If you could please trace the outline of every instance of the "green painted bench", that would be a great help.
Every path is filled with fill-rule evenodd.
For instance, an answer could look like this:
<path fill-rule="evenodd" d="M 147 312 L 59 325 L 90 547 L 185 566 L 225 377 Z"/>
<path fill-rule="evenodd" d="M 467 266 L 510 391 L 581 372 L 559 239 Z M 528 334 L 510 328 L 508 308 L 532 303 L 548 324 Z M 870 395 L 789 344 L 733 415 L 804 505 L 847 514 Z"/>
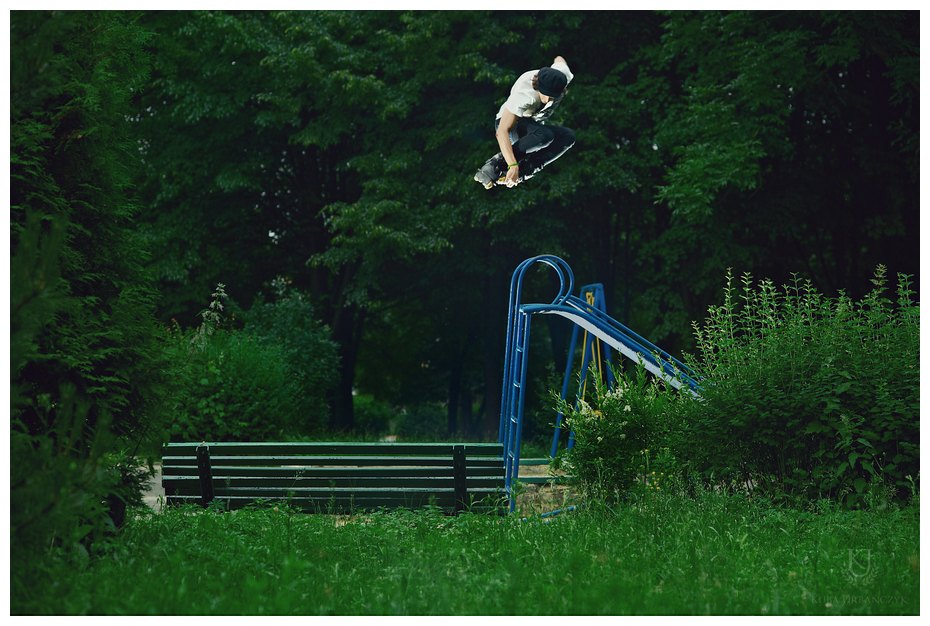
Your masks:
<path fill-rule="evenodd" d="M 306 512 L 338 513 L 368 511 L 383 508 L 416 508 L 431 504 L 452 513 L 464 510 L 495 512 L 506 510 L 503 447 L 498 443 L 245 443 L 203 442 L 164 444 L 162 458 L 162 481 L 168 505 L 191 504 L 207 505 L 215 500 L 231 510 L 259 501 L 284 501 Z"/>

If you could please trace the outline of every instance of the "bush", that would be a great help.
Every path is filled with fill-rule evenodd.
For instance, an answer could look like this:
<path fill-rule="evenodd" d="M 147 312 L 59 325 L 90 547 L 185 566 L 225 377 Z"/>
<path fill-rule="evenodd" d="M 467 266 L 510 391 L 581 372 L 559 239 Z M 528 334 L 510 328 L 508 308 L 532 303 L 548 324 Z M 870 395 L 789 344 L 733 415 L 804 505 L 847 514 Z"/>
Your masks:
<path fill-rule="evenodd" d="M 338 347 L 330 337 L 329 329 L 314 317 L 314 310 L 307 296 L 297 291 L 288 289 L 284 280 L 279 278 L 273 283 L 277 298 L 272 302 L 257 302 L 244 315 L 244 331 L 264 344 L 278 346 L 283 354 L 294 394 L 292 398 L 298 417 L 297 425 L 302 433 L 319 431 L 327 424 L 329 416 L 328 394 L 337 381 L 339 360 Z"/>
<path fill-rule="evenodd" d="M 794 499 L 837 499 L 847 506 L 860 506 L 877 495 L 906 496 L 919 470 L 919 308 L 913 301 L 907 276 L 899 276 L 897 306 L 885 297 L 886 272 L 880 265 L 873 280 L 874 289 L 858 303 L 843 295 L 831 300 L 815 291 L 809 282 L 795 281 L 779 290 L 767 279 L 754 288 L 750 275 L 743 276 L 740 297 L 735 299 L 729 274 L 723 304 L 711 308 L 703 326 L 695 325 L 700 358 L 695 367 L 706 376 L 700 400 L 681 403 L 683 430 L 676 449 L 705 482 L 721 483 Z"/>
<path fill-rule="evenodd" d="M 587 379 L 596 381 L 590 404 L 585 398 L 571 404 L 553 393 L 567 425 L 575 433 L 575 446 L 564 453 L 564 460 L 571 473 L 578 478 L 583 491 L 599 500 L 614 501 L 632 493 L 661 489 L 675 479 L 677 465 L 668 444 L 676 425 L 672 410 L 674 396 L 664 391 L 664 383 L 648 377 L 644 368 L 640 365 L 631 377 L 614 369 L 615 385 L 609 390 L 592 365 Z"/>
<path fill-rule="evenodd" d="M 174 382 L 170 435 L 173 440 L 247 440 L 281 436 L 296 429 L 297 415 L 295 410 L 293 382 L 289 376 L 285 355 L 278 346 L 268 345 L 241 331 L 223 328 L 226 295 L 224 285 L 219 283 L 208 308 L 201 313 L 204 322 L 195 331 L 185 332 L 176 327 L 171 330 L 168 352 Z"/>
<path fill-rule="evenodd" d="M 795 504 L 834 500 L 847 507 L 869 506 L 914 495 L 919 477 L 919 307 L 913 303 L 908 277 L 899 275 L 896 303 L 885 297 L 886 273 L 880 265 L 873 280 L 874 289 L 857 303 L 844 295 L 829 299 L 799 280 L 778 290 L 768 279 L 754 287 L 750 275 L 743 275 L 741 293 L 736 298 L 729 274 L 722 305 L 710 307 L 708 318 L 695 328 L 699 354 L 692 366 L 703 375 L 700 397 L 675 391 L 656 381 L 648 382 L 641 367 L 632 379 L 617 373 L 617 387 L 609 392 L 601 383 L 590 403 L 559 404 L 576 436 L 576 445 L 565 457 L 586 490 L 611 500 L 638 487 L 655 488 L 680 478 L 694 479 L 713 489 L 728 488 Z"/>
<path fill-rule="evenodd" d="M 259 340 L 240 331 L 220 330 L 198 343 L 192 342 L 189 334 L 178 333 L 171 351 L 178 383 L 170 438 L 177 440 L 240 441 L 276 438 L 297 432 L 300 415 L 293 399 L 298 391 L 289 375 L 286 358 L 277 346 L 263 344 Z"/>
<path fill-rule="evenodd" d="M 335 380 L 336 345 L 328 339 L 328 330 L 312 318 L 312 307 L 302 294 L 279 291 L 278 301 L 271 303 L 258 303 L 244 315 L 245 327 L 240 330 L 226 328 L 227 297 L 224 284 L 219 284 L 207 309 L 201 312 L 202 325 L 193 331 L 172 330 L 169 350 L 174 382 L 170 436 L 174 439 L 195 440 L 258 440 L 293 436 L 319 430 L 329 413 L 324 397 Z"/>
<path fill-rule="evenodd" d="M 10 322 L 10 527 L 11 601 L 14 606 L 54 589 L 57 582 L 50 569 L 57 556 L 72 566 L 106 547 L 101 539 L 121 524 L 126 504 L 141 500 L 139 463 L 133 453 L 158 434 L 157 414 L 163 370 L 154 306 L 156 293 L 145 267 L 148 246 L 136 220 L 139 207 L 131 192 L 131 181 L 139 170 L 138 145 L 129 119 L 134 113 L 133 101 L 145 79 L 148 63 L 144 42 L 149 37 L 134 16 L 118 12 L 22 12 L 11 13 L 11 47 L 18 61 L 11 69 L 10 154 Z"/>
<path fill-rule="evenodd" d="M 11 595 L 15 605 L 43 595 L 55 582 L 55 567 L 70 569 L 86 564 L 89 557 L 104 554 L 109 548 L 111 538 L 123 524 L 128 506 L 141 506 L 144 481 L 150 476 L 130 452 L 121 448 L 119 440 L 110 433 L 110 421 L 105 415 L 89 433 L 85 425 L 93 403 L 77 391 L 73 385 L 63 384 L 55 400 L 39 398 L 40 412 L 50 426 L 44 434 L 30 434 L 24 423 L 13 420 L 10 437 L 11 572 Z"/>
<path fill-rule="evenodd" d="M 91 427 L 106 414 L 111 430 L 132 442 L 146 437 L 158 403 L 163 363 L 159 361 L 158 328 L 154 315 L 156 292 L 145 266 L 149 250 L 136 219 L 140 207 L 131 193 L 131 182 L 139 168 L 137 140 L 126 121 L 133 111 L 132 99 L 145 78 L 147 59 L 143 43 L 148 36 L 131 16 L 117 12 L 32 12 L 12 14 L 11 45 L 18 52 L 11 97 L 11 254 L 19 259 L 11 274 L 11 302 L 14 315 L 14 356 L 23 359 L 12 372 L 13 385 L 19 390 L 21 401 L 13 413 L 31 434 L 41 435 L 48 426 L 34 400 L 41 395 L 56 399 L 64 382 L 89 400 L 87 422 Z M 34 306 L 33 293 L 56 290 L 55 317 L 37 328 L 28 309 Z M 35 246 L 46 234 L 57 243 L 53 269 Z M 29 335 L 29 346 L 20 345 L 18 336 Z"/>

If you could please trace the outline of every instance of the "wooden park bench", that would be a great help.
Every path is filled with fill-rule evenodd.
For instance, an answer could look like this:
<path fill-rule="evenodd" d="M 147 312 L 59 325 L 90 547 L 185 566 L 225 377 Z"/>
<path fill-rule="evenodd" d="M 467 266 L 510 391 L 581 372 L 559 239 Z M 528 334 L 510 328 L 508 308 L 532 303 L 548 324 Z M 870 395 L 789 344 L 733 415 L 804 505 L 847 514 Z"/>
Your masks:
<path fill-rule="evenodd" d="M 449 512 L 469 511 L 506 511 L 503 447 L 498 443 L 209 443 L 165 443 L 162 459 L 162 481 L 168 505 L 191 503 L 205 506 L 217 500 L 227 509 L 235 509 L 260 501 L 283 501 L 306 512 L 338 513 L 368 511 L 383 508 L 416 508 L 427 505 L 437 506 Z"/>

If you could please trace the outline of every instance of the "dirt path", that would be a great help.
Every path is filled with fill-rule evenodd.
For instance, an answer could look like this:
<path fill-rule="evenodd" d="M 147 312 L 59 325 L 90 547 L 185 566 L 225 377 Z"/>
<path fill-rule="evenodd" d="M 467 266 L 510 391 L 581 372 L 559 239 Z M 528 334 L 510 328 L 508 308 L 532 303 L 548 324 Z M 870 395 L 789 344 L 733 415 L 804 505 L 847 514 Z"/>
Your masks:
<path fill-rule="evenodd" d="M 155 463 L 155 475 L 149 479 L 143 498 L 145 504 L 157 512 L 160 512 L 164 500 L 165 492 L 162 486 L 162 472 L 160 463 Z"/>
<path fill-rule="evenodd" d="M 560 483 L 526 484 L 524 483 L 517 495 L 516 508 L 523 515 L 531 515 L 549 512 L 571 505 L 580 504 L 579 495 L 576 488 L 570 484 Z M 519 477 L 543 477 L 550 476 L 549 465 L 526 465 L 520 467 Z M 555 475 L 561 478 L 565 476 L 564 472 L 556 472 Z"/>

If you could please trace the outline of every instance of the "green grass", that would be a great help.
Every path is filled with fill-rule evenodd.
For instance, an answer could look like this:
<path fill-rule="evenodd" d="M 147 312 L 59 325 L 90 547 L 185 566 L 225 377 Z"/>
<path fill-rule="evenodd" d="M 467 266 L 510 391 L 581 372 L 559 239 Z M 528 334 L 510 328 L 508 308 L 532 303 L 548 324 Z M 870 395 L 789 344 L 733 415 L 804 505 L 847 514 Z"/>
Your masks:
<path fill-rule="evenodd" d="M 695 499 L 660 495 L 611 511 L 580 510 L 549 521 L 465 514 L 455 519 L 431 511 L 385 513 L 346 519 L 269 509 L 246 510 L 231 514 L 189 509 L 143 514 L 132 521 L 103 557 L 49 571 L 47 584 L 20 585 L 15 571 L 11 588 L 12 613 L 112 614 L 919 614 L 919 514 L 917 506 L 870 512 L 829 510 L 818 514 L 766 507 L 739 497 L 706 494 Z"/>

